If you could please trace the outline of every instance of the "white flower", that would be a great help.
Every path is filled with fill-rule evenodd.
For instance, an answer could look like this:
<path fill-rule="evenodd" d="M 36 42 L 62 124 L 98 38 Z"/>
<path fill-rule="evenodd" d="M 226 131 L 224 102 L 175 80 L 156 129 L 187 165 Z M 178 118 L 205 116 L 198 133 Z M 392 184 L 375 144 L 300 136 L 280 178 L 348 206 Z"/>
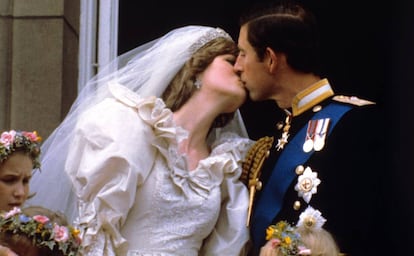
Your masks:
<path fill-rule="evenodd" d="M 295 190 L 298 191 L 298 196 L 303 197 L 304 201 L 305 200 L 308 204 L 313 194 L 317 193 L 317 186 L 321 183 L 320 179 L 317 178 L 317 172 L 313 172 L 310 167 L 306 167 L 305 172 L 304 170 L 303 174 L 298 177 L 298 181 L 295 187 Z"/>
<path fill-rule="evenodd" d="M 316 210 L 310 206 L 308 206 L 306 210 L 300 214 L 298 223 L 297 224 L 298 227 L 302 226 L 307 228 L 314 229 L 318 229 L 322 228 L 322 227 L 326 221 L 326 219 L 322 217 L 320 210 Z"/>

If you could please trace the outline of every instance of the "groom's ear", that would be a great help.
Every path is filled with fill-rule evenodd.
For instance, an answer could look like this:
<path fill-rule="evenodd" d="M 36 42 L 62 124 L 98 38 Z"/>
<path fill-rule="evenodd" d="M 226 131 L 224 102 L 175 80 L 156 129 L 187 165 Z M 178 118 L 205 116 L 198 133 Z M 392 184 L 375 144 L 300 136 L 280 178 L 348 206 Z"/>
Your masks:
<path fill-rule="evenodd" d="M 264 60 L 269 72 L 272 73 L 274 73 L 276 70 L 278 63 L 278 56 L 274 50 L 269 47 L 267 47 L 265 53 L 265 60 Z"/>

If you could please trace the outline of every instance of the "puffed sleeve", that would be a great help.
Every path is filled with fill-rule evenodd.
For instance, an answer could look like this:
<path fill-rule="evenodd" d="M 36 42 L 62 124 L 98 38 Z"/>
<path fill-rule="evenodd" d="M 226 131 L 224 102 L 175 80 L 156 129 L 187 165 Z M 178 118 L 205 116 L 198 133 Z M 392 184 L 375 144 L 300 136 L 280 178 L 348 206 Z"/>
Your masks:
<path fill-rule="evenodd" d="M 137 188 L 146 178 L 151 168 L 154 156 L 154 149 L 151 145 L 153 134 L 150 126 L 138 117 L 136 108 L 127 105 L 114 98 L 108 98 L 80 116 L 65 167 L 66 171 L 71 178 L 79 200 L 79 220 L 81 227 L 85 228 L 82 239 L 84 250 L 83 255 L 116 255 L 116 251 L 128 245 L 120 233 L 120 229 L 123 225 L 134 200 Z"/>
<path fill-rule="evenodd" d="M 224 167 L 224 178 L 221 187 L 221 192 L 222 202 L 219 217 L 214 229 L 204 243 L 200 255 L 246 255 L 246 247 L 249 240 L 249 230 L 246 224 L 249 198 L 246 186 L 239 180 L 241 173 L 241 164 L 246 152 L 253 142 L 248 139 L 238 138 L 233 136 L 227 137 L 226 135 L 225 141 L 220 141 L 221 145 L 214 150 L 228 151 L 222 155 L 223 160 L 227 161 Z"/>

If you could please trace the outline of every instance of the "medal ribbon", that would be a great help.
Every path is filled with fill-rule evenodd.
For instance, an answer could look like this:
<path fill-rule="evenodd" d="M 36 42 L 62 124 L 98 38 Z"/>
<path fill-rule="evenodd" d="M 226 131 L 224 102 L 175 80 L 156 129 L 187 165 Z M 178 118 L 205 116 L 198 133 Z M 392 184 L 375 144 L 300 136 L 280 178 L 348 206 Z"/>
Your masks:
<path fill-rule="evenodd" d="M 305 141 L 311 139 L 309 140 L 314 140 L 314 137 L 317 124 L 316 125 L 316 120 L 309 120 L 308 124 L 308 128 L 307 129 Z"/>
<path fill-rule="evenodd" d="M 324 147 L 326 135 L 327 130 L 330 122 L 330 118 L 325 118 L 323 119 L 317 120 L 317 131 L 315 135 L 314 142 L 314 149 L 315 151 L 319 151 Z"/>

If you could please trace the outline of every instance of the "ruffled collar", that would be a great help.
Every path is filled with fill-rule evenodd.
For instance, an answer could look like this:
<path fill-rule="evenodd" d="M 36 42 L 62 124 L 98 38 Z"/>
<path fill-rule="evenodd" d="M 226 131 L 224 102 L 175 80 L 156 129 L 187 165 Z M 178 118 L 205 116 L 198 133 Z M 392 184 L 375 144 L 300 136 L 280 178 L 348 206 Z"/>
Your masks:
<path fill-rule="evenodd" d="M 162 157 L 165 159 L 170 172 L 170 176 L 175 185 L 182 189 L 183 193 L 193 192 L 203 197 L 207 197 L 209 193 L 214 187 L 219 186 L 223 179 L 223 170 L 221 165 L 225 164 L 222 153 L 216 156 L 217 151 L 213 150 L 210 156 L 200 161 L 196 169 L 191 171 L 188 171 L 186 157 L 178 152 L 178 148 L 179 142 L 188 137 L 188 132 L 175 124 L 171 110 L 166 107 L 162 99 L 154 97 L 143 98 L 122 85 L 113 83 L 109 85 L 110 91 L 115 98 L 126 105 L 137 109 L 137 113 L 143 121 L 152 127 L 155 135 L 155 139 L 151 144 L 157 148 Z"/>

